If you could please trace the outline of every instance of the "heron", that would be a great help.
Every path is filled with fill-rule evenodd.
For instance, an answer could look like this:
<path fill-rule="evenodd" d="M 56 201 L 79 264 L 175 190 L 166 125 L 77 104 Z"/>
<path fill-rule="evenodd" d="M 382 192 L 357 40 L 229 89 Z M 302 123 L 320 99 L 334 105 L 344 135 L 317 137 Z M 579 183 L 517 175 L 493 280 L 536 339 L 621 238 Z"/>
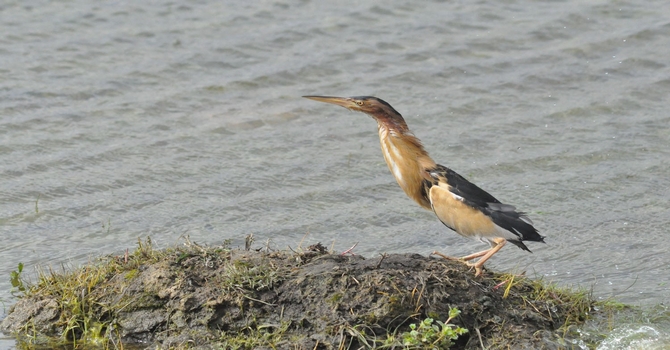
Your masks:
<path fill-rule="evenodd" d="M 502 203 L 490 194 L 451 169 L 437 163 L 431 158 L 421 142 L 410 130 L 401 114 L 385 101 L 379 98 L 371 96 L 341 97 L 308 95 L 303 97 L 317 101 L 336 105 L 371 116 L 377 123 L 382 153 L 391 173 L 406 195 L 424 208 L 432 211 L 444 225 L 462 236 L 479 240 L 490 245 L 488 249 L 459 258 L 454 258 L 435 251 L 430 255 L 437 255 L 446 259 L 461 261 L 475 269 L 475 276 L 481 276 L 483 264 L 509 242 L 526 251 L 531 252 L 523 242 L 528 241 L 544 242 L 544 237 L 539 234 L 533 223 L 524 212 L 518 211 L 515 206 Z"/>

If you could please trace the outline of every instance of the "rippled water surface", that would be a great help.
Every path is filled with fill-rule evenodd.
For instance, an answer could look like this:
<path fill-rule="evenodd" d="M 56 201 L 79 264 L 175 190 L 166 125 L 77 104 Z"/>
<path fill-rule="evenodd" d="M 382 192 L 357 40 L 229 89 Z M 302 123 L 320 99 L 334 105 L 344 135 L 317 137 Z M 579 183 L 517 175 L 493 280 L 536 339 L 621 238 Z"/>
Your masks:
<path fill-rule="evenodd" d="M 365 115 L 300 98 L 303 94 L 374 95 L 386 100 L 400 112 L 437 161 L 456 170 L 503 201 L 529 212 L 548 244 L 530 244 L 532 255 L 509 245 L 486 265 L 497 270 L 526 271 L 566 285 L 593 287 L 596 296 L 647 306 L 667 301 L 670 290 L 670 127 L 670 1 L 591 1 L 416 2 L 404 1 L 351 2 L 273 1 L 98 2 L 74 1 L 4 1 L 0 10 L 0 301 L 12 305 L 8 275 L 22 261 L 31 274 L 35 265 L 81 264 L 96 256 L 133 248 L 138 237 L 150 236 L 161 247 L 174 244 L 182 234 L 200 243 L 241 242 L 248 233 L 278 249 L 298 245 L 302 238 L 344 250 L 359 241 L 356 252 L 369 257 L 384 252 L 403 252 L 465 254 L 485 248 L 483 244 L 459 237 L 406 197 L 390 174 L 380 153 L 375 122 Z"/>

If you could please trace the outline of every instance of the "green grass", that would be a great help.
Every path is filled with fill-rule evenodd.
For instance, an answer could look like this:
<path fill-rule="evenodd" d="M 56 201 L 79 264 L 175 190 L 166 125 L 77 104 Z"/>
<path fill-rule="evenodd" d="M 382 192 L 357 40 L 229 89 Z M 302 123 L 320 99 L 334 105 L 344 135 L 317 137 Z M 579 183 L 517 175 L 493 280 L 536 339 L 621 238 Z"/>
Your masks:
<path fill-rule="evenodd" d="M 468 330 L 450 323 L 454 318 L 459 316 L 460 310 L 452 307 L 449 312 L 449 316 L 447 320 L 443 322 L 429 317 L 417 324 L 413 323 L 409 325 L 410 330 L 405 332 L 400 333 L 397 329 L 388 331 L 386 339 L 380 339 L 373 335 L 373 331 L 367 332 L 368 325 L 359 325 L 352 327 L 346 327 L 346 330 L 349 335 L 365 348 L 372 349 L 398 349 L 409 350 L 413 349 L 422 350 L 430 350 L 449 349 L 458 337 L 468 332 Z M 348 349 L 347 344 L 340 344 L 340 349 Z"/>

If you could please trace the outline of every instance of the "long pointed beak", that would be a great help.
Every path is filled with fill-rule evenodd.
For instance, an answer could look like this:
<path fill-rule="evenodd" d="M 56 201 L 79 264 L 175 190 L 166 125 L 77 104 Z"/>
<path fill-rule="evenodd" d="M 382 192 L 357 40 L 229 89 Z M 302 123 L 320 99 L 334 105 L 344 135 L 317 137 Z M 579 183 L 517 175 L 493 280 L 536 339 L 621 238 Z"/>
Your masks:
<path fill-rule="evenodd" d="M 310 99 L 321 102 L 333 104 L 341 106 L 350 109 L 356 105 L 351 98 L 342 97 L 324 96 L 302 96 L 302 97 Z"/>

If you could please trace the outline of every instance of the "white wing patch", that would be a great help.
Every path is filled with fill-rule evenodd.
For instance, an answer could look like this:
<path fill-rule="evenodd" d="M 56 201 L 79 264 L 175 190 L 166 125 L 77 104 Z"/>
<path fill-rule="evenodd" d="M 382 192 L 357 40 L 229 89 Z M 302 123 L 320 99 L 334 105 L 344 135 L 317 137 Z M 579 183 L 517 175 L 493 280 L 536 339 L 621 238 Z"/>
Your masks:
<path fill-rule="evenodd" d="M 464 200 L 464 198 L 450 191 L 449 193 L 457 200 L 462 201 Z"/>
<path fill-rule="evenodd" d="M 442 183 L 438 183 L 438 186 L 447 190 L 450 195 L 455 199 L 462 202 L 464 201 L 464 198 L 454 193 L 450 190 L 450 186 L 447 184 Z M 434 172 L 431 172 L 430 174 L 433 178 L 437 179 L 439 178 L 439 174 Z"/>

